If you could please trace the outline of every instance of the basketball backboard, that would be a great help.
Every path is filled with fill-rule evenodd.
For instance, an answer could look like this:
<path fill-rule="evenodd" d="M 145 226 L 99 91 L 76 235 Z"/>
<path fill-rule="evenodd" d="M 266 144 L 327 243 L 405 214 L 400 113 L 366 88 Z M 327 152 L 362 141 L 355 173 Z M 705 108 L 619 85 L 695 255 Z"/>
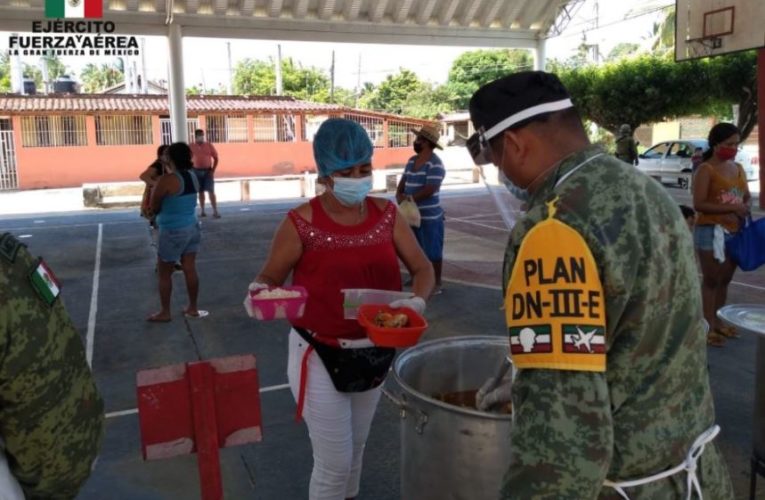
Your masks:
<path fill-rule="evenodd" d="M 699 58 L 764 47 L 765 47 L 765 0 L 676 0 L 675 60 L 679 61 Z"/>

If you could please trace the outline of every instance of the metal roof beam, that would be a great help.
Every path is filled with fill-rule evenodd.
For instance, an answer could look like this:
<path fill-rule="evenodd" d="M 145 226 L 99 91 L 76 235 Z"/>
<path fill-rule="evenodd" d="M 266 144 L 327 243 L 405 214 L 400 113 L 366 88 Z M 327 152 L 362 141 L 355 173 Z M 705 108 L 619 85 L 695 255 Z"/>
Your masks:
<path fill-rule="evenodd" d="M 389 0 L 378 0 L 370 10 L 370 21 L 374 23 L 378 23 L 382 20 L 386 10 Z"/>
<path fill-rule="evenodd" d="M 213 10 L 216 15 L 225 15 L 227 11 L 228 5 L 228 0 L 213 0 Z"/>
<path fill-rule="evenodd" d="M 307 15 L 309 0 L 297 0 L 293 2 L 293 17 L 297 19 L 303 19 Z"/>
<path fill-rule="evenodd" d="M 521 28 L 527 29 L 534 24 L 539 22 L 541 26 L 540 18 L 541 14 L 548 8 L 553 0 L 536 0 L 533 2 L 528 2 L 524 11 L 519 20 Z"/>
<path fill-rule="evenodd" d="M 494 1 L 486 6 L 480 21 L 481 26 L 485 27 L 489 27 L 497 17 L 497 15 L 501 7 L 505 4 L 505 0 L 492 0 Z"/>
<path fill-rule="evenodd" d="M 190 14 L 196 14 L 198 10 L 199 6 L 199 0 L 186 0 L 185 3 L 185 13 Z"/>
<path fill-rule="evenodd" d="M 362 0 L 345 0 L 345 4 L 344 8 L 343 13 L 344 18 L 349 21 L 356 21 L 358 18 L 358 16 L 362 2 Z"/>
<path fill-rule="evenodd" d="M 427 24 L 430 20 L 436 4 L 438 0 L 425 0 L 420 4 L 420 8 L 416 15 L 416 20 L 417 24 L 422 25 Z"/>
<path fill-rule="evenodd" d="M 461 0 L 449 0 L 445 7 L 443 4 L 439 14 L 439 25 L 445 26 L 449 25 L 453 19 L 457 8 Z"/>
<path fill-rule="evenodd" d="M 465 8 L 462 15 L 460 22 L 461 26 L 469 26 L 474 21 L 477 11 L 481 6 L 484 0 L 472 0 Z"/>
<path fill-rule="evenodd" d="M 408 19 L 413 0 L 400 0 L 394 13 L 393 17 L 395 22 L 399 23 L 403 23 Z"/>
<path fill-rule="evenodd" d="M 517 1 L 509 4 L 505 13 L 502 17 L 501 23 L 502 27 L 506 29 L 510 29 L 517 20 L 520 13 L 525 4 L 525 3 L 521 1 Z"/>
<path fill-rule="evenodd" d="M 240 9 L 240 14 L 247 17 L 252 16 L 253 12 L 254 12 L 256 0 L 241 0 Z"/>
<path fill-rule="evenodd" d="M 279 17 L 282 12 L 283 4 L 283 0 L 271 0 L 268 6 L 268 15 L 273 18 Z"/>
<path fill-rule="evenodd" d="M 327 20 L 332 19 L 335 10 L 336 0 L 321 0 L 318 10 L 318 17 L 323 20 Z"/>

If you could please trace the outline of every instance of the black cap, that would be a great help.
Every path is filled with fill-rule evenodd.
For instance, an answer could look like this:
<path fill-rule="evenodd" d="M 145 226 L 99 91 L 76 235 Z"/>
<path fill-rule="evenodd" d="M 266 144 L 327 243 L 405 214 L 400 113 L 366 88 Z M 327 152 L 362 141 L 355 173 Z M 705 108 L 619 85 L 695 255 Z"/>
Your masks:
<path fill-rule="evenodd" d="M 481 87 L 472 97 L 469 103 L 469 112 L 476 130 L 483 131 L 483 137 L 487 141 L 501 132 L 532 117 L 573 107 L 568 91 L 556 75 L 540 71 L 528 71 L 515 73 L 491 82 Z"/>

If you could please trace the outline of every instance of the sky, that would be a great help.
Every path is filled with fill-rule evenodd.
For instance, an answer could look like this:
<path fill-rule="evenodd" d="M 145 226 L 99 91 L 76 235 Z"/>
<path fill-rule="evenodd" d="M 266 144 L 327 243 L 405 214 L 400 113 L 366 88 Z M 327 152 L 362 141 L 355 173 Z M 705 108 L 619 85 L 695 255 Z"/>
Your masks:
<path fill-rule="evenodd" d="M 411 69 L 423 80 L 438 84 L 445 83 L 452 63 L 457 56 L 476 47 L 445 47 L 301 42 L 184 38 L 184 75 L 186 87 L 197 86 L 208 88 L 224 87 L 228 83 L 227 42 L 231 43 L 232 63 L 246 58 L 261 59 L 276 58 L 277 45 L 281 45 L 282 58 L 288 57 L 305 66 L 313 66 L 329 72 L 333 49 L 335 53 L 335 81 L 337 86 L 353 90 L 359 81 L 377 84 L 401 68 Z M 572 55 L 586 31 L 587 43 L 597 43 L 604 57 L 619 42 L 641 42 L 650 33 L 652 24 L 661 17 L 660 7 L 674 4 L 674 0 L 586 0 L 561 36 L 547 39 L 547 59 L 564 59 Z M 148 78 L 155 81 L 167 79 L 167 43 L 164 37 L 146 37 L 146 61 Z M 115 58 L 62 57 L 62 61 L 77 75 L 86 63 L 112 63 Z M 1 33 L 0 38 L 0 51 L 7 49 L 9 33 Z M 28 64 L 38 64 L 39 58 L 21 58 Z M 359 58 L 361 58 L 361 74 L 359 79 Z"/>

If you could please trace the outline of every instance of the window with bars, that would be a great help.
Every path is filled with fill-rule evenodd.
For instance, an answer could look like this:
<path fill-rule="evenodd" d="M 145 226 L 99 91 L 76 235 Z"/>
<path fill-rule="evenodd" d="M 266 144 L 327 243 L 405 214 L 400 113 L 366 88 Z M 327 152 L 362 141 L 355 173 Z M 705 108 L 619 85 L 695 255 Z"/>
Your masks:
<path fill-rule="evenodd" d="M 247 142 L 248 136 L 247 120 L 246 116 L 210 115 L 206 115 L 205 119 L 206 127 L 206 137 L 209 142 L 216 143 L 234 143 Z"/>
<path fill-rule="evenodd" d="M 388 147 L 407 147 L 412 145 L 414 140 L 414 136 L 410 131 L 419 127 L 414 124 L 405 122 L 391 120 L 388 124 Z"/>
<path fill-rule="evenodd" d="M 329 115 L 305 115 L 305 117 L 302 135 L 303 135 L 302 139 L 305 141 L 312 142 L 315 135 L 322 123 L 328 119 L 329 119 Z"/>
<path fill-rule="evenodd" d="M 345 113 L 344 118 L 357 122 L 366 130 L 375 148 L 376 147 L 385 147 L 385 143 L 383 135 L 383 120 L 384 119 L 365 115 L 350 113 Z"/>
<path fill-rule="evenodd" d="M 83 146 L 87 145 L 86 129 L 84 116 L 66 116 L 51 115 L 47 116 L 21 116 L 22 147 L 54 147 Z"/>
<path fill-rule="evenodd" d="M 96 139 L 97 145 L 131 145 L 152 144 L 151 116 L 147 115 L 106 115 L 106 116 L 95 116 Z"/>
<path fill-rule="evenodd" d="M 294 115 L 278 114 L 261 114 L 253 116 L 253 142 L 293 142 L 296 140 L 295 131 L 295 119 Z"/>

